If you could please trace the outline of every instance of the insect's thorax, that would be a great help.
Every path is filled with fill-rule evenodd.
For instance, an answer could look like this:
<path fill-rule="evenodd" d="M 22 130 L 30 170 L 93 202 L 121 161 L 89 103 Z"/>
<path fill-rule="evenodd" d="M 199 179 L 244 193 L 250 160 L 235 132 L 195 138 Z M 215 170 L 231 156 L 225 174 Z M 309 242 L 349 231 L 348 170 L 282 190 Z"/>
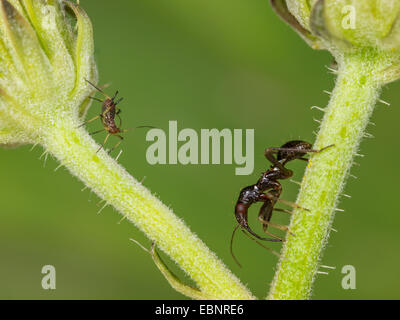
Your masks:
<path fill-rule="evenodd" d="M 239 196 L 238 202 L 245 204 L 251 204 L 259 200 L 260 195 L 260 191 L 256 185 L 251 185 L 253 186 L 249 186 L 243 189 L 242 190 Z"/>
<path fill-rule="evenodd" d="M 106 99 L 103 104 L 102 107 L 102 122 L 107 131 L 111 133 L 116 133 L 121 132 L 120 130 L 115 123 L 116 107 L 114 102 L 110 99 Z"/>
<path fill-rule="evenodd" d="M 257 183 L 257 185 L 259 185 L 261 189 L 265 190 L 269 188 L 271 183 L 275 183 L 276 181 L 277 180 L 281 178 L 281 172 L 277 170 L 274 170 L 274 168 L 272 168 L 263 173 Z"/>
<path fill-rule="evenodd" d="M 103 117 L 105 114 L 112 113 L 115 117 L 115 111 L 116 107 L 114 102 L 110 99 L 105 99 L 102 105 L 102 111 Z"/>

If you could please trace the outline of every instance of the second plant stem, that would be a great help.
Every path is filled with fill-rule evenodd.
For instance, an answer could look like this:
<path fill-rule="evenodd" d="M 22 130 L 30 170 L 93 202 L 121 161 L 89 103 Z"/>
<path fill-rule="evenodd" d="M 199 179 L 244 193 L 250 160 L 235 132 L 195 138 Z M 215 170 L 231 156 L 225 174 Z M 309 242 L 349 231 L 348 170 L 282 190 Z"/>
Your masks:
<path fill-rule="evenodd" d="M 381 84 L 377 76 L 380 70 L 385 69 L 386 61 L 373 51 L 364 51 L 346 55 L 339 63 L 338 78 L 328 106 L 324 115 L 314 148 L 319 149 L 334 144 L 334 146 L 318 154 L 312 155 L 307 167 L 297 202 L 301 207 L 309 210 L 296 209 L 293 215 L 290 227 L 295 236 L 289 235 L 282 251 L 282 256 L 271 289 L 269 299 L 308 299 L 311 293 L 312 285 L 318 271 L 322 253 L 327 242 L 339 197 L 342 191 L 361 140 L 364 135 L 380 91 Z"/>

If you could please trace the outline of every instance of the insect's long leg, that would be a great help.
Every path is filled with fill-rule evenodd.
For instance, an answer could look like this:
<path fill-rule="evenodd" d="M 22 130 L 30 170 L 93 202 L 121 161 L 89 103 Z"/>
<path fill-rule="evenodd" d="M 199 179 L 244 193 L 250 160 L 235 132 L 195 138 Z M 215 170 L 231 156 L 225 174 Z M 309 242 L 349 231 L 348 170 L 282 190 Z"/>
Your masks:
<path fill-rule="evenodd" d="M 276 200 L 282 203 L 287 205 L 296 209 L 302 209 L 300 210 L 310 211 L 309 209 L 305 208 L 304 208 L 293 202 L 288 201 L 283 199 L 278 199 Z"/>
<path fill-rule="evenodd" d="M 299 152 L 306 154 L 307 153 L 320 153 L 325 150 L 329 148 L 334 146 L 334 144 L 325 147 L 318 150 L 314 149 L 306 149 L 300 150 L 296 148 L 268 148 L 266 149 L 264 154 L 267 159 L 275 166 L 279 168 L 280 170 L 284 172 L 288 172 L 289 170 L 285 168 L 283 164 L 275 158 L 274 154 L 277 152 L 281 151 L 285 151 L 290 152 L 290 151 L 298 153 Z M 308 161 L 308 159 L 303 157 L 299 158 L 297 158 L 304 161 Z"/>
<path fill-rule="evenodd" d="M 281 241 L 285 241 L 284 240 L 278 236 L 267 231 L 268 225 L 273 226 L 273 224 L 269 222 L 271 220 L 275 202 L 274 200 L 266 200 L 260 209 L 258 217 L 259 221 L 263 223 L 263 229 L 266 234 L 272 237 Z"/>
<path fill-rule="evenodd" d="M 122 142 L 124 138 L 121 136 L 117 134 L 115 134 L 113 135 L 121 139 L 119 140 L 121 141 L 119 141 L 115 144 L 113 148 L 108 151 L 109 154 L 117 148 Z"/>
<path fill-rule="evenodd" d="M 298 209 L 304 210 L 306 211 L 310 211 L 309 209 L 301 207 L 301 206 L 293 202 L 288 201 L 283 199 L 277 199 L 277 201 L 278 201 L 293 208 Z"/>
<path fill-rule="evenodd" d="M 293 212 L 289 210 L 278 208 L 274 208 L 273 211 L 275 211 L 284 212 L 289 214 L 293 214 Z"/>
<path fill-rule="evenodd" d="M 266 230 L 264 230 L 265 233 L 270 236 L 277 239 L 282 242 L 286 241 L 282 238 Z"/>
<path fill-rule="evenodd" d="M 94 135 L 98 133 L 100 133 L 104 131 L 106 131 L 106 129 L 102 129 L 100 130 L 95 131 L 91 133 L 90 134 L 90 135 Z"/>
<path fill-rule="evenodd" d="M 120 123 L 119 124 L 119 128 L 123 127 L 122 126 L 122 119 L 119 115 L 119 114 L 121 111 L 121 110 L 120 108 L 116 114 L 118 118 Z"/>
<path fill-rule="evenodd" d="M 105 101 L 100 99 L 99 99 L 95 97 L 89 96 L 90 99 L 103 103 Z"/>
<path fill-rule="evenodd" d="M 273 228 L 278 229 L 283 231 L 287 231 L 291 234 L 294 235 L 290 230 L 288 226 L 285 226 L 277 224 L 272 223 L 263 219 L 259 216 L 258 218 L 260 222 Z"/>
<path fill-rule="evenodd" d="M 332 145 L 329 145 L 318 150 L 317 149 L 318 152 L 316 153 L 319 153 L 327 149 L 335 146 L 335 144 L 330 144 Z"/>
<path fill-rule="evenodd" d="M 103 94 L 106 98 L 110 99 L 110 97 L 103 91 L 98 87 L 88 80 L 86 79 L 84 80 L 88 83 L 98 91 Z"/>
<path fill-rule="evenodd" d="M 259 213 L 258 218 L 260 221 L 264 221 L 268 222 L 271 220 L 273 211 L 273 208 L 275 204 L 275 201 L 273 200 L 266 200 L 261 207 Z M 263 228 L 266 233 L 266 231 L 268 226 L 267 224 L 263 224 Z"/>
<path fill-rule="evenodd" d="M 82 123 L 82 124 L 78 126 L 78 128 L 84 126 L 84 125 L 92 122 L 100 118 L 102 116 L 100 115 L 97 116 L 87 121 Z"/>
<path fill-rule="evenodd" d="M 332 144 L 330 145 L 325 147 L 317 150 L 318 149 L 304 149 L 300 150 L 295 148 L 269 148 L 266 150 L 270 150 L 274 152 L 281 151 L 289 151 L 305 153 L 320 153 L 325 150 L 334 146 L 334 144 Z"/>
<path fill-rule="evenodd" d="M 277 167 L 284 173 L 289 174 L 290 171 L 286 168 L 285 168 L 283 164 L 275 158 L 274 153 L 276 153 L 275 148 L 267 148 L 264 154 L 267 159 L 276 167 Z"/>
<path fill-rule="evenodd" d="M 94 97 L 90 97 L 88 98 L 102 103 L 104 102 L 105 101 L 98 98 Z"/>
<path fill-rule="evenodd" d="M 306 211 L 310 211 L 311 210 L 302 207 L 295 203 L 285 200 L 278 198 L 268 193 L 264 194 L 263 193 L 260 197 L 260 199 L 266 199 L 278 201 L 282 203 L 297 209 L 301 209 Z"/>
<path fill-rule="evenodd" d="M 103 143 L 96 152 L 97 153 L 102 149 L 111 135 L 112 134 L 108 133 Z"/>

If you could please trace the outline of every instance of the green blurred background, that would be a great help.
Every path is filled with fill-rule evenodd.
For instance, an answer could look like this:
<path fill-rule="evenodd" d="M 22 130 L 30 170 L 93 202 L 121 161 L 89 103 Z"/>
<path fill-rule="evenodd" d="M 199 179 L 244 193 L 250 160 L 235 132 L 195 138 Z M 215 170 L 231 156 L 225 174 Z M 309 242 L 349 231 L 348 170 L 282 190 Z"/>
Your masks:
<path fill-rule="evenodd" d="M 112 83 L 109 92 L 119 89 L 125 100 L 121 105 L 125 127 L 149 124 L 168 130 L 168 120 L 177 120 L 180 128 L 243 128 L 255 128 L 255 170 L 251 176 L 234 176 L 234 165 L 152 165 L 146 163 L 145 152 L 150 143 L 145 141 L 145 130 L 127 134 L 120 161 L 138 180 L 146 177 L 144 184 L 154 192 L 182 218 L 258 297 L 266 296 L 278 259 L 239 233 L 235 243 L 236 253 L 243 265 L 241 270 L 233 261 L 229 252 L 229 242 L 234 223 L 233 207 L 241 188 L 254 183 L 269 164 L 263 156 L 264 147 L 278 146 L 291 139 L 313 140 L 318 124 L 312 120 L 321 118 L 319 111 L 309 109 L 311 105 L 326 106 L 329 96 L 322 91 L 333 89 L 334 78 L 327 69 L 332 60 L 328 53 L 311 50 L 294 32 L 275 16 L 267 0 L 80 0 L 92 19 L 95 33 L 96 55 L 102 83 Z M 99 199 L 87 190 L 80 192 L 84 185 L 62 168 L 54 173 L 58 163 L 50 157 L 45 165 L 39 158 L 43 150 L 39 146 L 30 153 L 30 145 L 14 150 L 0 150 L 1 163 L 0 178 L 1 211 L 0 218 L 0 298 L 75 299 L 185 299 L 169 286 L 146 253 L 128 239 L 134 238 L 149 246 L 145 236 L 127 221 L 118 224 L 121 217 L 110 206 L 97 215 Z M 382 98 L 393 106 L 378 105 L 372 120 L 377 126 L 370 126 L 368 132 L 376 137 L 362 141 L 361 152 L 367 156 L 356 160 L 362 165 L 353 167 L 352 172 L 358 179 L 349 178 L 345 191 L 352 199 L 343 198 L 339 207 L 344 209 L 345 213 L 337 213 L 333 227 L 339 231 L 332 233 L 322 263 L 337 267 L 326 275 L 318 275 L 313 292 L 313 299 L 398 299 L 400 282 L 398 186 L 400 175 L 397 125 L 400 114 L 400 82 L 384 88 Z M 55 265 L 57 273 L 57 290 L 44 291 L 41 287 L 41 267 L 47 264 Z M 341 267 L 351 264 L 357 269 L 357 290 L 343 290 L 341 286 Z M 283 198 L 295 201 L 298 185 L 285 180 Z M 296 171 L 296 180 L 300 180 L 304 169 L 304 162 L 289 166 Z M 285 214 L 277 213 L 272 220 L 285 224 L 290 220 Z M 249 219 L 255 230 L 259 231 L 255 208 Z M 98 113 L 100 106 L 93 103 L 88 117 Z M 166 260 L 180 276 L 190 282 L 171 262 Z M 99 128 L 102 124 L 94 123 L 89 129 Z M 271 244 L 272 249 L 279 250 L 280 244 Z M 95 138 L 101 142 L 105 137 L 99 135 Z"/>

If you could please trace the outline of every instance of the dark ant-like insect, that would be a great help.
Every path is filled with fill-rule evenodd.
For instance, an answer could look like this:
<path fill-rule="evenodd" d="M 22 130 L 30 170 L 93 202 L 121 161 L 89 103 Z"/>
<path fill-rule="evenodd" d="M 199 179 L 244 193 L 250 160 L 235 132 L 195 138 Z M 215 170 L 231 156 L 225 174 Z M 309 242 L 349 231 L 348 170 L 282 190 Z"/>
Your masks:
<path fill-rule="evenodd" d="M 85 81 L 105 96 L 104 100 L 99 99 L 95 97 L 88 97 L 94 100 L 102 103 L 101 113 L 95 117 L 85 122 L 81 126 L 90 123 L 100 118 L 104 127 L 103 129 L 90 133 L 92 135 L 106 131 L 107 134 L 103 143 L 96 152 L 96 153 L 100 151 L 104 146 L 108 140 L 111 135 L 118 137 L 120 139 L 109 152 L 110 153 L 118 147 L 122 142 L 124 138 L 119 133 L 124 133 L 137 128 L 155 128 L 150 126 L 139 126 L 135 128 L 131 129 L 121 129 L 122 124 L 122 120 L 119 114 L 121 113 L 121 109 L 117 108 L 117 106 L 123 99 L 122 97 L 116 101 L 115 100 L 119 92 L 118 89 L 112 98 L 107 95 L 104 91 L 89 81 L 87 80 Z M 115 122 L 115 117 L 117 116 L 119 120 L 119 127 Z"/>
<path fill-rule="evenodd" d="M 231 243 L 231 253 L 236 263 L 240 265 L 233 253 L 232 245 L 236 230 L 240 227 L 247 236 L 246 231 L 257 239 L 265 241 L 278 242 L 283 242 L 281 238 L 268 232 L 267 229 L 270 226 L 282 230 L 291 232 L 288 227 L 270 223 L 273 211 L 278 211 L 292 213 L 291 211 L 274 207 L 278 201 L 295 208 L 298 208 L 309 211 L 296 204 L 279 198 L 282 192 L 282 186 L 278 180 L 288 179 L 293 176 L 293 171 L 284 166 L 289 162 L 297 159 L 305 161 L 309 161 L 304 156 L 308 153 L 319 153 L 334 145 L 330 145 L 319 150 L 312 149 L 312 145 L 306 141 L 294 140 L 286 143 L 279 148 L 267 148 L 265 151 L 265 156 L 272 164 L 268 170 L 262 174 L 256 184 L 243 188 L 241 191 L 235 207 L 235 216 L 238 223 L 232 234 Z M 264 232 L 273 238 L 264 238 L 255 233 L 250 227 L 248 223 L 248 211 L 251 205 L 257 202 L 264 203 L 260 209 L 258 217 L 263 226 Z"/>

